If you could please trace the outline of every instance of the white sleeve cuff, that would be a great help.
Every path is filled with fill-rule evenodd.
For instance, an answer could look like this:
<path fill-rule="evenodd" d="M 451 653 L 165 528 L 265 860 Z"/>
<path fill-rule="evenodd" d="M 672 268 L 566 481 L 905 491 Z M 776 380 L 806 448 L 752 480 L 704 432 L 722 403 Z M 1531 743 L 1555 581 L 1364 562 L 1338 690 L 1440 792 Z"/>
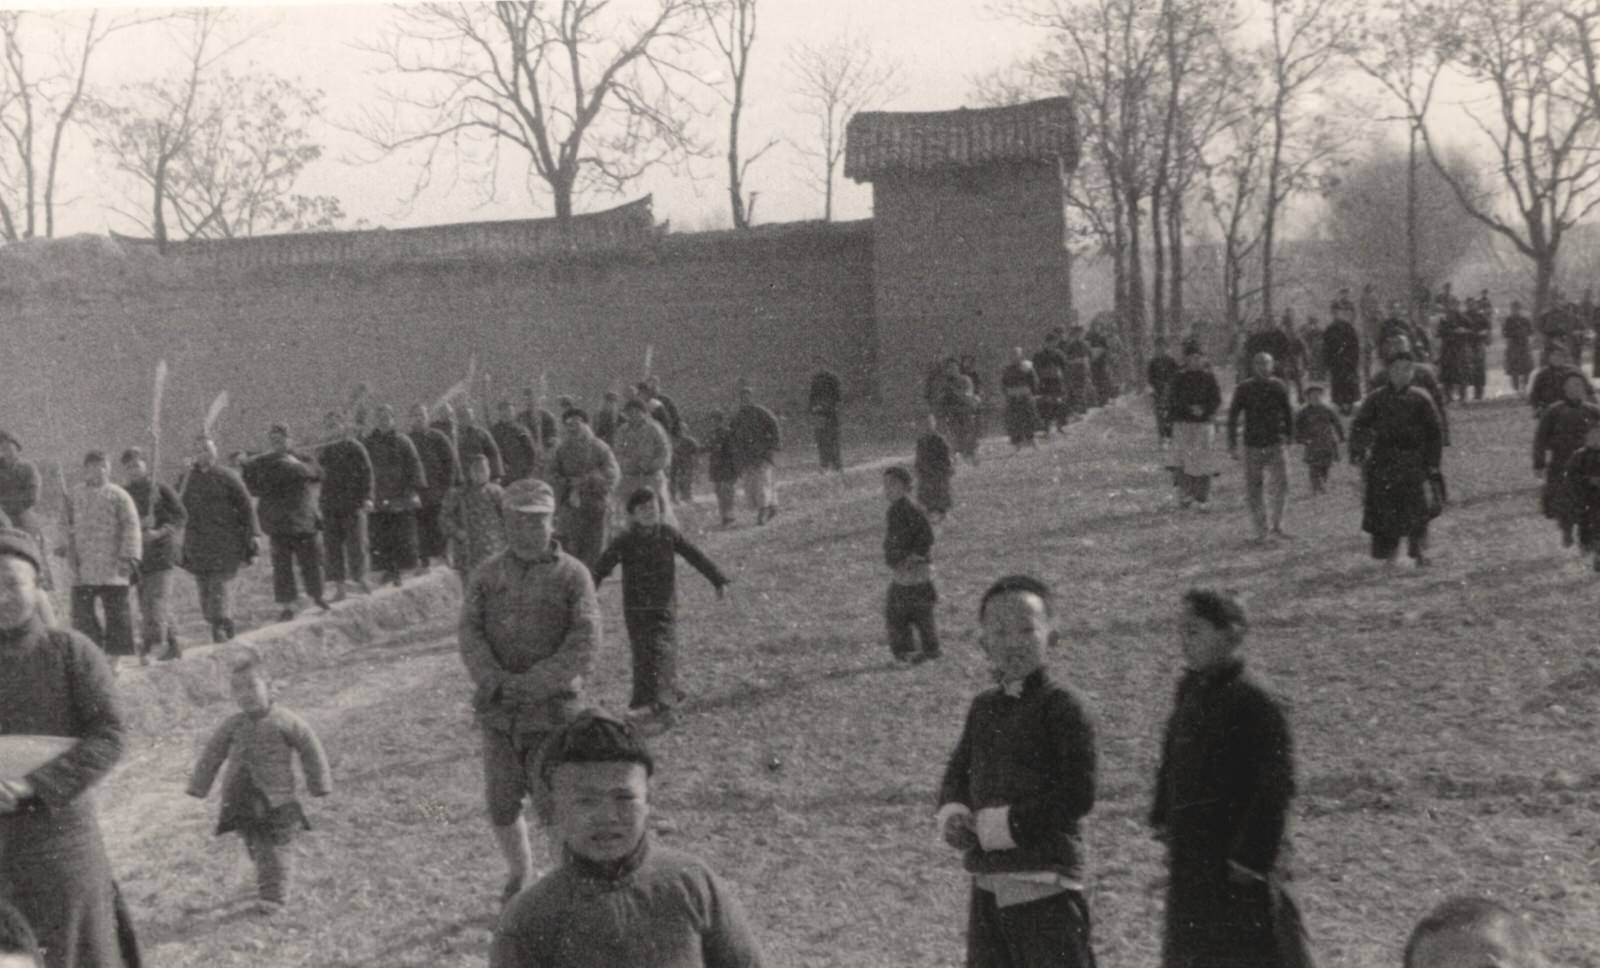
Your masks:
<path fill-rule="evenodd" d="M 936 814 L 935 821 L 935 830 L 936 836 L 942 838 L 945 825 L 950 817 L 959 815 L 972 816 L 970 808 L 960 802 L 951 802 L 941 806 Z"/>
<path fill-rule="evenodd" d="M 984 808 L 977 813 L 977 830 L 980 846 L 986 851 L 1013 849 L 1018 847 L 1011 835 L 1009 823 L 1009 806 Z"/>

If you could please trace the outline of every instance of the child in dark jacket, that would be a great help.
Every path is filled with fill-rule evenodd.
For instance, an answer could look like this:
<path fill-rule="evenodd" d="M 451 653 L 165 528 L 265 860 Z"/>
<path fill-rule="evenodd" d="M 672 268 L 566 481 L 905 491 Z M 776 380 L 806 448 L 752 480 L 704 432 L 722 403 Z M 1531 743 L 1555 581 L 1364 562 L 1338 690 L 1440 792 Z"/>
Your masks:
<path fill-rule="evenodd" d="M 711 429 L 705 442 L 705 449 L 708 454 L 708 475 L 715 492 L 721 523 L 724 527 L 732 526 L 735 521 L 734 515 L 739 477 L 739 470 L 735 450 L 735 444 L 731 429 L 727 427 L 724 414 L 719 410 L 710 415 Z"/>
<path fill-rule="evenodd" d="M 675 627 L 676 623 L 675 558 L 680 555 L 714 585 L 719 598 L 723 598 L 730 580 L 694 545 L 675 529 L 660 521 L 660 505 L 655 490 L 641 487 L 629 497 L 626 507 L 630 520 L 629 528 L 611 542 L 598 560 L 593 576 L 597 588 L 618 564 L 622 565 L 624 614 L 632 660 L 632 696 L 627 718 L 645 732 L 662 732 L 676 723 L 675 708 L 682 698 L 676 687 Z"/>
<path fill-rule="evenodd" d="M 287 900 L 290 875 L 288 849 L 296 829 L 311 829 L 297 798 L 293 761 L 298 754 L 310 794 L 316 798 L 330 794 L 332 783 L 326 755 L 314 731 L 301 717 L 273 701 L 271 685 L 264 668 L 252 657 L 231 670 L 230 687 L 241 712 L 229 718 L 210 739 L 195 766 L 187 791 L 190 796 L 205 799 L 220 767 L 226 765 L 217 835 L 238 831 L 257 870 L 260 913 L 275 914 Z"/>
<path fill-rule="evenodd" d="M 1570 490 L 1572 509 L 1577 529 L 1577 540 L 1581 551 L 1594 555 L 1594 570 L 1600 573 L 1600 423 L 1587 428 L 1585 444 L 1571 455 L 1565 467 L 1567 485 Z"/>
<path fill-rule="evenodd" d="M 1070 689 L 1052 681 L 1045 666 L 1044 651 L 1056 642 L 1051 589 L 1035 577 L 1015 575 L 1000 579 L 986 591 L 980 603 L 981 642 L 997 685 L 976 696 L 942 780 L 937 825 L 945 843 L 963 852 L 965 870 L 973 875 L 967 937 L 967 965 L 1063 966 L 1089 968 L 1094 965 L 1084 887 L 1084 844 L 1079 827 L 1095 801 L 1096 751 L 1093 726 L 1081 699 Z"/>
<path fill-rule="evenodd" d="M 886 626 L 891 651 L 896 661 L 913 664 L 940 657 L 941 652 L 934 611 L 938 598 L 932 577 L 931 552 L 934 536 L 928 517 L 910 497 L 912 482 L 910 470 L 896 465 L 883 472 L 884 497 L 889 502 L 884 548 L 885 561 L 893 573 L 886 600 Z M 915 639 L 920 637 L 920 650 Z"/>
<path fill-rule="evenodd" d="M 1323 401 L 1323 387 L 1313 384 L 1306 389 L 1306 403 L 1294 416 L 1295 441 L 1304 447 L 1304 459 L 1308 466 L 1311 489 L 1314 494 L 1325 493 L 1331 466 L 1338 460 L 1340 444 L 1344 442 L 1345 435 L 1338 413 Z"/>
<path fill-rule="evenodd" d="M 955 470 L 950 445 L 939 431 L 937 418 L 931 414 L 928 418 L 928 429 L 917 441 L 915 453 L 914 470 L 916 481 L 916 500 L 934 523 L 941 522 L 953 505 L 951 483 Z"/>

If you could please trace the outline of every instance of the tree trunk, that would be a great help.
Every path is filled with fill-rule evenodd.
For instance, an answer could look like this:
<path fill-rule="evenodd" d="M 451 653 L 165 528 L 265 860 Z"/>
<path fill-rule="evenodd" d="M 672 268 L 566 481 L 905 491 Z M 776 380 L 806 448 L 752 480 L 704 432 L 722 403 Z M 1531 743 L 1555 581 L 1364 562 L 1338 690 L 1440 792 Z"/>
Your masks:
<path fill-rule="evenodd" d="M 164 202 L 167 161 L 164 154 L 158 160 L 153 180 L 152 217 L 152 234 L 159 253 L 165 254 L 168 247 L 168 235 L 164 215 Z"/>
<path fill-rule="evenodd" d="M 1285 132 L 1284 105 L 1281 93 L 1274 105 L 1272 153 L 1268 169 L 1268 182 L 1264 203 L 1265 207 L 1262 240 L 1262 274 L 1261 283 L 1262 317 L 1268 320 L 1275 320 L 1273 300 L 1275 239 L 1276 218 L 1280 201 L 1279 186 L 1281 174 L 1281 162 Z"/>
<path fill-rule="evenodd" d="M 1170 253 L 1170 271 L 1168 287 L 1170 296 L 1170 308 L 1168 314 L 1169 327 L 1180 336 L 1186 328 L 1184 304 L 1184 269 L 1183 236 L 1184 214 L 1181 194 L 1175 194 L 1167 206 L 1168 249 Z"/>
<path fill-rule="evenodd" d="M 1150 302 L 1152 313 L 1152 332 L 1155 339 L 1165 340 L 1167 336 L 1166 260 L 1164 222 L 1162 203 L 1162 191 L 1159 184 L 1151 191 L 1150 220 L 1152 251 L 1152 279 L 1150 295 Z"/>
<path fill-rule="evenodd" d="M 730 109 L 728 158 L 730 203 L 734 229 L 749 229 L 749 219 L 744 203 L 738 151 L 743 94 L 743 77 L 736 79 L 733 102 Z"/>
<path fill-rule="evenodd" d="M 1119 320 L 1125 318 L 1128 296 L 1128 287 L 1126 254 L 1126 237 L 1122 204 L 1114 201 L 1111 206 L 1113 218 L 1113 243 L 1112 247 L 1113 263 L 1113 311 Z"/>
<path fill-rule="evenodd" d="M 1550 294 L 1556 271 L 1556 252 L 1554 247 L 1540 246 L 1535 251 L 1533 259 L 1535 266 L 1535 285 L 1533 319 L 1538 320 L 1550 303 Z"/>
<path fill-rule="evenodd" d="M 1127 217 L 1128 225 L 1127 311 L 1124 317 L 1124 338 L 1128 343 L 1132 357 L 1142 369 L 1146 362 L 1145 295 L 1142 268 L 1142 249 L 1140 231 L 1141 224 L 1138 198 L 1130 192 L 1127 199 L 1128 209 Z"/>
<path fill-rule="evenodd" d="M 576 171 L 559 171 L 549 179 L 558 227 L 563 234 L 570 230 L 573 213 L 573 196 Z"/>
<path fill-rule="evenodd" d="M 1418 209 L 1417 124 L 1412 124 L 1409 131 L 1406 207 L 1407 285 L 1406 303 L 1408 307 L 1407 317 L 1413 328 L 1420 324 L 1417 296 L 1420 284 L 1418 258 Z"/>

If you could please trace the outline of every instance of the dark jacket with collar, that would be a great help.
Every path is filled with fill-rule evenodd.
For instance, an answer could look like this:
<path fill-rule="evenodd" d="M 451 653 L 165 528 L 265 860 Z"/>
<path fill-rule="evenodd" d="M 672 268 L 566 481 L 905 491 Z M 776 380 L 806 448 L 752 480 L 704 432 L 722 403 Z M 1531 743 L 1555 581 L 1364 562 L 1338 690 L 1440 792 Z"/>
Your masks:
<path fill-rule="evenodd" d="M 270 536 L 289 536 L 315 533 L 320 527 L 320 516 L 317 506 L 316 485 L 321 479 L 321 471 L 316 465 L 299 459 L 287 453 L 269 453 L 258 456 L 245 464 L 243 478 L 252 493 L 258 498 L 257 515 L 263 532 Z"/>
<path fill-rule="evenodd" d="M 593 572 L 596 589 L 619 563 L 623 569 L 623 603 L 626 610 L 661 610 L 674 608 L 675 599 L 675 558 L 680 555 L 695 568 L 715 587 L 722 588 L 730 581 L 701 550 L 670 525 L 659 523 L 649 528 L 632 525 L 610 543 L 602 554 Z"/>
<path fill-rule="evenodd" d="M 337 440 L 323 447 L 319 462 L 324 476 L 320 492 L 320 506 L 325 517 L 346 516 L 355 513 L 365 504 L 373 500 L 373 466 L 366 448 L 358 439 Z"/>
<path fill-rule="evenodd" d="M 183 546 L 185 526 L 188 520 L 188 512 L 174 489 L 163 483 L 157 483 L 153 511 L 155 536 L 143 540 L 139 570 L 140 574 L 153 574 L 173 568 L 177 564 L 178 550 Z M 151 478 L 145 478 L 127 483 L 125 487 L 142 517 L 152 512 L 151 493 Z"/>
<path fill-rule="evenodd" d="M 1247 447 L 1271 447 L 1285 444 L 1293 440 L 1293 411 L 1286 385 L 1280 379 L 1253 377 L 1235 386 L 1230 406 L 1227 427 L 1229 449 L 1237 445 L 1239 419 L 1242 415 L 1245 424 L 1244 442 Z"/>
<path fill-rule="evenodd" d="M 1093 725 L 1082 700 L 1073 690 L 1054 682 L 1042 667 L 1024 679 L 1020 696 L 1011 696 L 998 686 L 979 694 L 971 705 L 960 740 L 947 765 L 941 785 L 940 804 L 963 804 L 974 813 L 989 807 L 1009 806 L 1009 829 L 1016 848 L 992 851 L 974 848 L 965 853 L 965 869 L 976 874 L 1051 871 L 1077 882 L 1083 881 L 1085 860 L 1080 824 L 1095 804 L 1096 750 Z"/>

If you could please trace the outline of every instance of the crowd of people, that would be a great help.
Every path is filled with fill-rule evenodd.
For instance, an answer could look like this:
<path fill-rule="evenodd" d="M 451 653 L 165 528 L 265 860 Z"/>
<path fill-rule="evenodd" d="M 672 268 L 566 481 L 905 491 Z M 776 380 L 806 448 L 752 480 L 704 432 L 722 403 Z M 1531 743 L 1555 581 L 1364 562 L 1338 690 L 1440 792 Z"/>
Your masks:
<path fill-rule="evenodd" d="M 326 414 L 321 440 L 297 444 L 287 424 L 271 425 L 266 453 L 221 459 L 209 433 L 196 437 L 189 465 L 172 485 L 154 480 L 142 449 L 122 452 L 123 485 L 112 484 L 106 454 L 90 451 L 63 505 L 62 574 L 72 583 L 72 632 L 58 626 L 40 589 L 56 579 L 38 510 L 39 476 L 12 435 L 0 434 L 0 724 L 5 735 L 72 737 L 20 769 L 0 748 L 0 955 L 51 968 L 137 966 L 138 944 L 99 837 L 90 788 L 120 760 L 127 739 L 113 675 L 117 658 L 181 656 L 167 601 L 174 569 L 193 573 L 214 642 L 238 634 L 228 591 L 266 535 L 280 619 L 293 619 L 302 595 L 318 607 L 448 562 L 462 577 L 459 652 L 472 686 L 489 823 L 507 869 L 491 966 L 760 966 L 762 949 L 732 888 L 699 858 L 654 843 L 649 738 L 677 724 L 675 560 L 684 558 L 723 596 L 731 580 L 679 530 L 673 505 L 692 500 L 696 454 L 706 453 L 721 523 L 734 524 L 738 484 L 761 525 L 779 512 L 774 463 L 783 440 L 778 420 L 741 382 L 735 412 L 714 415 L 704 442 L 693 439 L 675 403 L 650 381 L 607 396 L 593 417 L 566 397 L 550 412 L 530 388 L 521 410 L 504 401 L 485 427 L 469 405 L 416 406 L 402 431 L 390 406 Z M 1095 806 L 1099 755 L 1089 703 L 1047 667 L 1057 639 L 1055 591 L 1032 574 L 996 580 L 976 603 L 980 643 L 994 684 L 974 697 L 939 784 L 934 826 L 970 874 L 966 964 L 974 966 L 1094 965 L 1082 825 Z M 1182 670 L 1154 778 L 1148 826 L 1168 856 L 1162 964 L 1171 968 L 1312 963 L 1287 861 L 1295 775 L 1289 711 L 1247 668 L 1250 619 L 1236 594 L 1200 587 L 1181 595 L 1175 621 Z M 1480 339 L 1494 313 L 1485 293 L 1462 312 L 1442 293 L 1437 374 L 1424 360 L 1429 336 L 1396 315 L 1366 327 L 1369 286 L 1358 309 L 1341 290 L 1313 361 L 1289 316 L 1241 344 L 1250 366 L 1227 400 L 1226 451 L 1242 463 L 1256 539 L 1286 538 L 1287 446 L 1303 444 L 1313 492 L 1322 492 L 1342 445 L 1363 473 L 1363 521 L 1375 557 L 1392 564 L 1401 542 L 1425 566 L 1428 522 L 1443 509 L 1447 405 L 1482 394 Z M 256 869 L 259 911 L 272 915 L 293 898 L 289 843 L 309 823 L 297 796 L 296 759 L 313 797 L 333 792 L 327 756 L 311 724 L 278 702 L 262 657 L 247 654 L 229 678 L 237 710 L 204 745 L 186 792 L 203 799 L 222 774 L 219 834 L 239 834 Z M 885 628 L 891 657 L 907 666 L 941 657 L 932 556 L 958 458 L 976 464 L 986 405 L 973 357 L 942 359 L 924 387 L 930 416 L 911 465 L 885 469 Z M 1534 468 L 1546 471 L 1544 511 L 1600 562 L 1600 417 L 1588 379 L 1561 359 L 1575 348 L 1550 324 L 1545 366 L 1526 389 L 1537 410 Z M 1017 347 L 1000 375 L 1007 438 L 1020 452 L 1118 395 L 1126 359 L 1114 326 L 1056 328 L 1032 356 Z M 1181 507 L 1209 507 L 1224 395 L 1200 341 L 1187 338 L 1176 360 L 1161 342 L 1148 370 L 1158 431 Z M 1506 966 L 1537 963 L 1527 924 L 1494 901 L 1457 897 L 1419 922 L 1403 952 L 1407 968 L 1442 968 L 1491 951 Z M 620 566 L 633 681 L 627 714 L 616 718 L 594 708 L 586 690 L 603 634 L 596 589 Z M 840 380 L 820 367 L 806 395 L 823 471 L 842 471 Z M 1526 336 L 1513 307 L 1504 338 Z M 142 623 L 135 636 L 130 590 L 136 590 Z"/>

